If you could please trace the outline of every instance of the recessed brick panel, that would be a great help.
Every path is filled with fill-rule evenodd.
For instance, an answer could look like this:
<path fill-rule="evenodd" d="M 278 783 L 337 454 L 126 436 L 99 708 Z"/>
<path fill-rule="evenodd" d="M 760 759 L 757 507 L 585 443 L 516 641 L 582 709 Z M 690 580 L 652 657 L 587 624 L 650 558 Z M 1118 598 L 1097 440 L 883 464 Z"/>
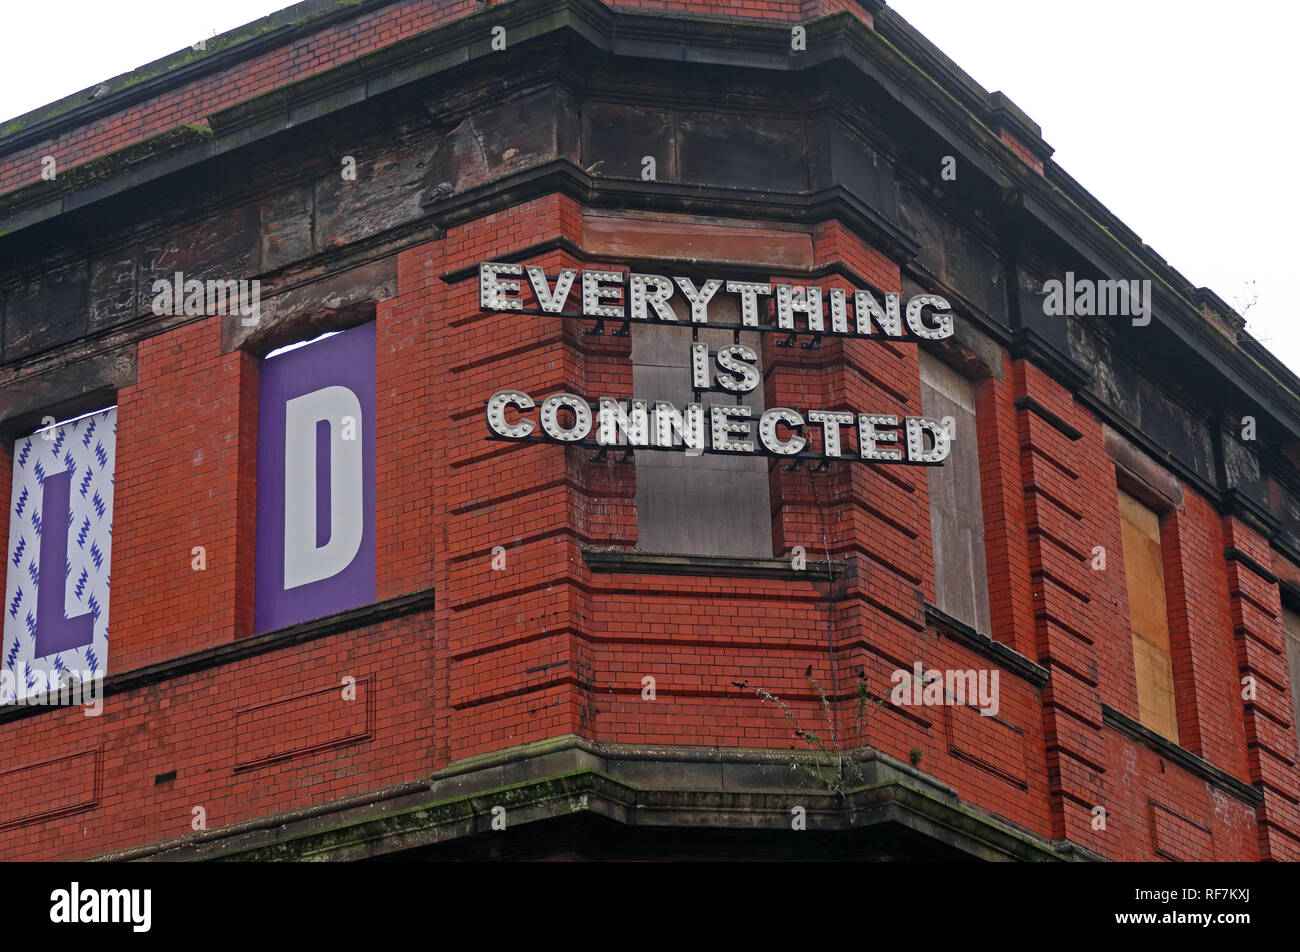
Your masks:
<path fill-rule="evenodd" d="M 235 715 L 234 732 L 242 741 L 234 752 L 234 770 L 239 771 L 267 765 L 325 749 L 359 742 L 368 738 L 371 730 L 369 681 L 355 681 L 351 683 L 300 694 L 243 709 Z M 355 699 L 344 697 L 347 691 L 355 691 Z"/>
<path fill-rule="evenodd" d="M 1157 855 L 1166 859 L 1181 861 L 1206 862 L 1214 859 L 1213 836 L 1209 829 L 1153 800 L 1150 804 L 1153 848 Z"/>
<path fill-rule="evenodd" d="M 6 792 L 0 803 L 0 832 L 95 808 L 99 798 L 99 779 L 102 751 L 92 749 L 68 754 L 38 763 L 15 767 L 0 774 L 0 785 Z"/>

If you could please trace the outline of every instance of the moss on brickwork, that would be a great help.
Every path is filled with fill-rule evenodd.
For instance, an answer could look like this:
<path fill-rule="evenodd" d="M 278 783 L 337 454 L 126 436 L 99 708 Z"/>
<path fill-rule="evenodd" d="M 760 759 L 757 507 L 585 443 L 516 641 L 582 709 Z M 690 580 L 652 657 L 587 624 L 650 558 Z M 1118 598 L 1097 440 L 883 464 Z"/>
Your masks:
<path fill-rule="evenodd" d="M 37 196 L 46 196 L 54 188 L 66 192 L 83 188 L 92 183 L 101 181 L 159 155 L 210 139 L 214 133 L 209 127 L 199 124 L 185 124 L 165 131 L 117 150 L 59 170 L 57 179 L 52 182 L 39 179 L 4 194 L 5 199 L 15 207 L 20 207 Z"/>
<path fill-rule="evenodd" d="M 10 120 L 0 127 L 0 140 L 103 98 L 94 96 L 95 91 L 106 86 L 109 96 L 165 75 L 171 72 L 286 27 L 297 28 L 340 6 L 359 6 L 362 0 L 334 0 L 333 3 L 300 4 L 220 35 L 203 39 L 203 48 L 187 47 L 168 56 L 119 75 Z M 303 6 L 310 7 L 306 13 L 291 21 L 286 20 L 285 14 Z"/>
<path fill-rule="evenodd" d="M 301 838 L 220 857 L 225 861 L 299 861 L 357 848 L 386 836 L 438 830 L 447 831 L 449 839 L 458 826 L 468 834 L 479 817 L 491 818 L 491 807 L 502 806 L 509 813 L 548 804 L 552 816 L 579 813 L 589 810 L 592 785 L 598 779 L 615 782 L 596 771 L 580 770 L 557 775 L 540 782 L 529 781 L 482 793 L 465 795 L 355 823 L 343 823 L 321 829 Z"/>
<path fill-rule="evenodd" d="M 613 819 L 637 827 L 637 815 L 644 810 L 654 826 L 699 829 L 785 829 L 791 794 L 798 793 L 810 816 L 816 815 L 824 833 L 867 829 L 882 818 L 863 823 L 873 808 L 912 818 L 949 846 L 980 858 L 1049 861 L 1081 858 L 1013 829 L 935 789 L 926 789 L 927 778 L 893 776 L 834 796 L 796 784 L 789 788 L 729 790 L 689 783 L 680 789 L 652 789 L 619 775 L 622 769 L 615 762 L 547 773 L 540 759 L 573 745 L 570 739 L 554 738 L 515 749 L 515 754 L 530 754 L 517 764 L 533 762 L 540 776 L 385 813 L 381 802 L 361 809 L 369 815 L 304 831 L 290 839 L 237 846 L 214 857 L 221 861 L 288 861 L 359 858 L 379 852 L 440 844 L 481 834 L 491 826 L 497 808 L 504 808 L 509 829 L 539 821 L 584 815 Z M 480 771 L 494 771 L 503 765 L 500 752 L 472 758 L 479 768 L 457 776 L 466 781 Z M 690 765 L 670 761 L 664 765 L 670 774 Z M 884 770 L 895 762 L 876 754 Z M 713 765 L 697 764 L 690 769 L 710 771 Z"/>
<path fill-rule="evenodd" d="M 0 139 L 25 129 L 35 121 L 44 121 L 54 118 L 67 112 L 79 104 L 71 98 L 66 98 L 41 109 L 41 113 L 38 117 L 31 113 L 15 118 L 0 128 Z"/>

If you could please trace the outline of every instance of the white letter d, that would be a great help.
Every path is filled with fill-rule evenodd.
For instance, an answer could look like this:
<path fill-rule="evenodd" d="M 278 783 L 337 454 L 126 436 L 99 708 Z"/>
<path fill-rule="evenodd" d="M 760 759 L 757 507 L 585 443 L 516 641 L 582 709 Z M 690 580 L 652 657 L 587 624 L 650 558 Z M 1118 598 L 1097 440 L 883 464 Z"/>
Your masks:
<path fill-rule="evenodd" d="M 286 405 L 285 478 L 284 586 L 286 590 L 334 576 L 346 569 L 359 550 L 364 530 L 363 477 L 363 444 L 359 432 L 363 418 L 359 400 L 351 390 L 341 386 L 332 386 L 289 400 Z M 330 537 L 324 546 L 317 548 L 317 423 L 327 421 L 330 427 L 329 466 L 329 489 Z M 341 422 L 346 415 L 356 421 L 356 439 L 343 440 Z"/>

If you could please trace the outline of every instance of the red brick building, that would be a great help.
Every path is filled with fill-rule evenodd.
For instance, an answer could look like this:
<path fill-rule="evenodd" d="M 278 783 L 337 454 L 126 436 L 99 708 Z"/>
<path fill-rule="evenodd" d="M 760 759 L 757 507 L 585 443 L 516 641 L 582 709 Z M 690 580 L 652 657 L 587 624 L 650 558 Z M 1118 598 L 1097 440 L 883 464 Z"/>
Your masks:
<path fill-rule="evenodd" d="M 8 552 L 4 660 L 18 694 L 0 710 L 0 825 L 6 858 L 757 857 L 1282 860 L 1300 857 L 1300 784 L 1294 716 L 1300 576 L 1300 384 L 1211 292 L 1193 287 L 1057 166 L 1038 126 L 1001 94 L 987 92 L 880 2 L 310 1 L 0 126 L 0 391 Z M 794 455 L 627 451 L 544 441 L 538 411 L 516 402 L 507 419 L 537 421 L 528 441 L 494 439 L 484 409 L 500 390 L 655 401 L 795 409 L 807 447 Z M 672 280 L 674 318 L 593 320 L 589 306 L 636 307 L 616 294 L 544 309 L 520 268 L 517 311 L 482 308 L 482 263 L 542 267 L 549 291 L 565 269 L 671 277 L 722 281 L 707 322 L 693 322 L 683 284 Z M 876 414 L 931 419 L 952 437 L 938 466 L 866 459 L 860 419 Z M 362 440 L 349 444 L 348 414 L 304 417 L 320 441 L 294 442 L 295 381 L 334 361 L 374 380 L 353 385 Z M 749 349 L 762 384 L 741 394 L 691 388 L 690 344 Z M 778 286 L 821 289 L 827 332 L 779 333 Z M 90 667 L 103 707 L 40 705 L 42 676 L 67 678 L 68 658 Z M 952 318 L 950 334 L 886 333 L 889 303 L 922 297 Z M 835 333 L 832 305 L 862 289 L 883 307 L 871 334 Z M 210 282 L 256 281 L 258 311 L 213 306 Z M 916 665 L 946 681 L 935 703 L 897 703 Z M 952 672 L 986 676 L 994 696 L 954 704 Z M 849 412 L 839 454 L 807 408 Z M 727 281 L 769 287 L 753 324 Z M 58 541 L 66 550 L 63 628 L 51 628 L 57 609 Z M 315 519 L 315 538 L 296 539 L 295 511 Z M 200 307 L 182 307 L 188 280 L 205 284 Z M 159 287 L 176 277 L 175 302 L 159 307 Z"/>

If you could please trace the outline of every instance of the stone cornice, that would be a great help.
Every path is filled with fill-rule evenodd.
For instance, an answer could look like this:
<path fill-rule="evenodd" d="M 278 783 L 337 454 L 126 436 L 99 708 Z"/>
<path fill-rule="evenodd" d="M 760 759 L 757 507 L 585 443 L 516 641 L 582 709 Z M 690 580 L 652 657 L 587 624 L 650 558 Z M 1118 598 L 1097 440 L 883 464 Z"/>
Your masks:
<path fill-rule="evenodd" d="M 817 583 L 844 576 L 846 563 L 842 561 L 808 560 L 804 568 L 796 570 L 790 558 L 760 558 L 686 555 L 592 548 L 583 548 L 584 560 L 591 571 L 599 573 L 622 573 L 648 575 L 682 575 L 716 577 L 776 578 Z"/>
<path fill-rule="evenodd" d="M 358 859 L 447 844 L 491 829 L 495 808 L 506 808 L 513 831 L 553 818 L 605 818 L 628 828 L 788 831 L 792 804 L 805 808 L 809 830 L 851 838 L 855 849 L 869 850 L 874 832 L 905 828 L 907 835 L 965 857 L 987 860 L 1072 861 L 1102 858 L 1075 843 L 1044 840 L 961 801 L 952 789 L 924 772 L 875 750 L 856 758 L 863 783 L 836 795 L 789 766 L 811 762 L 809 756 L 789 751 L 602 744 L 570 734 L 455 762 L 436 771 L 428 783 L 409 782 L 379 791 L 97 857 L 101 860 L 237 860 Z"/>

